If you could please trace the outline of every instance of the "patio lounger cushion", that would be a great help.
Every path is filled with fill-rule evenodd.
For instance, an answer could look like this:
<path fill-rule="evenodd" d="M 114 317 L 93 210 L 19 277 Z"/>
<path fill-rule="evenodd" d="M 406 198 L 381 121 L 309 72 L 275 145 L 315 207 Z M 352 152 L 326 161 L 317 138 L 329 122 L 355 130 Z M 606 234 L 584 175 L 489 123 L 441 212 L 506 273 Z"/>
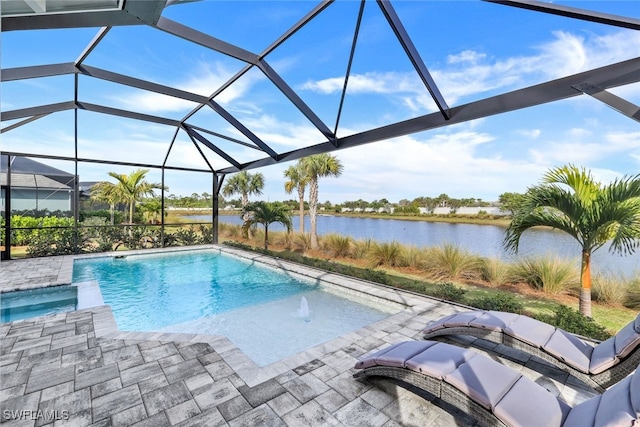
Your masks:
<path fill-rule="evenodd" d="M 462 312 L 457 314 L 445 317 L 442 322 L 443 327 L 453 327 L 468 326 L 470 322 L 474 320 L 483 313 L 481 312 Z"/>
<path fill-rule="evenodd" d="M 430 346 L 436 344 L 433 342 L 423 342 L 415 341 L 410 344 L 400 345 L 404 343 L 399 343 L 385 348 L 372 355 L 368 359 L 363 359 L 357 362 L 356 368 L 362 369 L 384 363 L 391 364 L 387 366 L 403 366 L 404 360 L 408 359 L 411 356 L 424 350 Z M 403 358 L 402 364 L 395 361 L 398 357 Z M 379 364 L 377 358 L 381 358 Z M 389 354 L 386 358 L 382 358 L 388 354 Z"/>
<path fill-rule="evenodd" d="M 618 359 L 615 350 L 615 338 L 613 337 L 602 342 L 594 347 L 591 356 L 589 368 L 589 372 L 593 374 L 598 374 L 610 368 L 618 362 Z"/>
<path fill-rule="evenodd" d="M 493 331 L 501 331 L 513 323 L 519 316 L 518 314 L 493 311 L 486 311 L 481 313 L 481 315 L 474 318 L 468 325 L 471 326 L 486 329 Z"/>
<path fill-rule="evenodd" d="M 395 347 L 377 356 L 376 361 L 377 364 L 388 366 L 404 367 L 405 361 L 424 351 L 429 347 L 438 343 L 432 342 L 421 342 L 417 341 L 415 342 L 408 342 L 407 345 Z"/>
<path fill-rule="evenodd" d="M 473 415 L 486 424 L 526 427 L 531 426 L 561 427 L 590 426 L 598 427 L 611 426 L 634 426 L 640 418 L 640 370 L 616 384 L 605 392 L 575 406 L 571 407 L 538 384 L 507 367 L 480 354 L 468 355 L 469 350 L 447 344 L 422 341 L 417 345 L 412 341 L 406 341 L 382 350 L 359 361 L 355 367 L 368 366 L 355 374 L 356 379 L 371 376 L 389 376 L 407 382 L 415 388 L 419 384 L 430 384 L 440 381 L 442 387 L 431 387 L 428 391 L 445 402 Z M 443 375 L 439 369 L 433 369 L 438 378 L 433 377 L 424 368 L 430 365 L 430 356 L 440 366 L 447 370 L 455 366 L 451 372 Z M 383 356 L 390 348 L 397 357 L 404 352 L 408 358 L 402 363 L 389 359 L 389 366 Z M 445 366 L 440 363 L 447 355 L 457 361 Z M 414 351 L 421 348 L 421 352 L 411 356 Z M 399 371 L 407 375 L 395 375 Z M 430 378 L 426 383 L 422 378 Z"/>
<path fill-rule="evenodd" d="M 589 372 L 591 356 L 594 348 L 579 339 L 574 335 L 566 332 L 560 329 L 556 329 L 549 340 L 543 347 L 546 351 L 573 367 L 585 373 Z"/>
<path fill-rule="evenodd" d="M 615 345 L 616 355 L 620 358 L 626 357 L 628 354 L 640 344 L 640 333 L 637 332 L 635 328 L 635 321 L 630 323 L 623 328 L 616 334 L 615 339 Z"/>
<path fill-rule="evenodd" d="M 521 377 L 498 404 L 495 409 L 495 413 L 499 419 L 509 426 L 562 426 L 571 408 L 565 403 L 557 398 L 539 385 L 525 377 Z"/>
<path fill-rule="evenodd" d="M 498 343 L 507 345 L 541 358 L 568 372 L 600 392 L 633 372 L 640 362 L 640 314 L 613 337 L 596 345 L 587 342 L 574 335 L 563 330 L 523 315 L 490 311 L 469 311 L 455 314 L 431 323 L 423 330 L 425 339 L 446 335 L 470 335 Z"/>
<path fill-rule="evenodd" d="M 634 374 L 621 381 L 602 395 L 593 398 L 576 406 L 570 413 L 566 421 L 566 425 L 571 426 L 597 425 L 618 426 L 625 426 L 634 425 L 637 421 L 640 414 L 640 374 Z"/>
<path fill-rule="evenodd" d="M 487 409 L 493 409 L 521 376 L 521 374 L 488 358 L 479 355 L 472 358 L 445 377 L 445 381 L 466 394 Z"/>
<path fill-rule="evenodd" d="M 505 334 L 518 339 L 536 347 L 540 348 L 544 346 L 552 335 L 556 328 L 548 324 L 536 320 L 529 317 L 521 315 L 503 330 Z"/>
<path fill-rule="evenodd" d="M 405 362 L 405 367 L 410 369 L 438 379 L 443 379 L 450 373 L 456 370 L 459 366 L 475 356 L 477 356 L 476 352 L 466 349 L 461 349 L 457 347 L 437 342 L 435 346 L 430 346 L 423 352 L 416 355 Z M 422 341 L 424 342 L 433 343 L 433 341 Z"/>

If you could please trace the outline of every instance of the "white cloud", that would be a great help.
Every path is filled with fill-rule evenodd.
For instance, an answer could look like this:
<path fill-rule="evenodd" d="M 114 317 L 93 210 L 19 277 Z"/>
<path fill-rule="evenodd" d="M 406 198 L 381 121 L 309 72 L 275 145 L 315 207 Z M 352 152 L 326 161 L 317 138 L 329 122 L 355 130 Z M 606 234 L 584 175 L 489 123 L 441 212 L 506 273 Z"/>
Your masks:
<path fill-rule="evenodd" d="M 569 162 L 585 166 L 605 162 L 607 158 L 618 158 L 626 156 L 640 154 L 640 132 L 612 132 L 599 135 L 593 135 L 589 132 L 582 130 L 570 129 L 562 141 L 547 141 L 530 150 L 529 153 L 535 162 L 551 165 L 563 164 Z"/>
<path fill-rule="evenodd" d="M 585 138 L 591 136 L 592 132 L 586 129 L 580 128 L 573 128 L 569 130 L 569 135 L 573 138 Z"/>
<path fill-rule="evenodd" d="M 483 156 L 478 153 L 478 148 L 494 140 L 492 135 L 466 130 L 453 133 L 439 133 L 424 139 L 419 139 L 414 136 L 407 136 L 335 153 L 345 165 L 344 175 L 333 185 L 330 181 L 323 185 L 323 193 L 331 194 L 337 201 L 346 199 L 345 194 L 356 193 L 361 198 L 371 200 L 383 197 L 392 198 L 414 198 L 422 195 L 429 196 L 436 196 L 441 193 L 446 193 L 453 197 L 478 197 L 493 200 L 504 191 L 524 191 L 533 179 L 537 179 L 544 168 L 525 162 L 506 160 L 497 155 L 491 156 Z M 343 190 L 345 186 L 352 190 L 348 193 Z"/>
<path fill-rule="evenodd" d="M 531 129 L 527 130 L 522 130 L 518 131 L 518 133 L 530 139 L 538 139 L 542 133 L 543 132 L 539 129 Z"/>
<path fill-rule="evenodd" d="M 109 97 L 122 107 L 149 113 L 174 112 L 188 111 L 198 105 L 192 102 L 152 92 L 140 91 L 133 95 L 115 94 Z M 207 63 L 201 62 L 196 68 L 195 72 L 183 81 L 174 83 L 175 87 L 186 91 L 204 96 L 209 96 L 236 72 L 226 68 L 223 63 Z M 258 73 L 247 73 L 215 98 L 216 102 L 226 105 L 243 97 L 257 80 L 264 78 Z M 255 110 L 254 106 L 249 103 L 242 103 L 236 107 L 244 111 Z"/>
<path fill-rule="evenodd" d="M 470 50 L 447 56 L 447 67 L 429 69 L 449 105 L 454 105 L 466 97 L 498 90 L 504 91 L 518 87 L 524 87 L 544 80 L 562 77 L 634 57 L 640 56 L 640 36 L 637 32 L 621 31 L 609 35 L 588 37 L 561 31 L 552 32 L 552 40 L 535 47 L 536 53 L 532 55 L 511 57 L 500 59 L 493 58 L 482 52 Z M 349 79 L 348 94 L 372 93 L 398 96 L 410 110 L 426 109 L 433 112 L 435 106 L 424 86 L 414 72 L 370 72 L 362 74 L 352 74 Z M 340 76 L 316 81 L 307 81 L 301 88 L 323 94 L 330 94 L 342 90 L 344 77 Z"/>
<path fill-rule="evenodd" d="M 351 94 L 368 93 L 388 94 L 401 93 L 416 93 L 422 84 L 417 76 L 409 73 L 391 72 L 382 73 L 378 72 L 370 72 L 363 74 L 352 74 L 349 79 L 347 92 Z M 302 89 L 306 90 L 310 90 L 324 94 L 330 94 L 342 91 L 344 84 L 344 77 L 335 77 L 317 81 L 309 81 L 302 85 Z"/>
<path fill-rule="evenodd" d="M 465 50 L 456 55 L 448 55 L 447 59 L 447 63 L 453 64 L 463 62 L 476 63 L 486 58 L 486 54 L 481 53 L 471 50 Z"/>

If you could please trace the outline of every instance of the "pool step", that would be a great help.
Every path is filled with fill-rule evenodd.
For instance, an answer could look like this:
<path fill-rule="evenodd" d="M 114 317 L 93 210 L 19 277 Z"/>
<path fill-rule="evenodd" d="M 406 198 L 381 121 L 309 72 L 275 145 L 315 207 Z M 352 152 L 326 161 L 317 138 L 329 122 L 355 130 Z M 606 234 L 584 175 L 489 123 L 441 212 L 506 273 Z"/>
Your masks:
<path fill-rule="evenodd" d="M 77 287 L 73 286 L 60 286 L 62 287 L 35 289 L 31 290 L 5 293 L 0 296 L 0 318 L 4 322 L 22 319 L 52 313 L 72 310 L 76 309 L 77 301 Z"/>

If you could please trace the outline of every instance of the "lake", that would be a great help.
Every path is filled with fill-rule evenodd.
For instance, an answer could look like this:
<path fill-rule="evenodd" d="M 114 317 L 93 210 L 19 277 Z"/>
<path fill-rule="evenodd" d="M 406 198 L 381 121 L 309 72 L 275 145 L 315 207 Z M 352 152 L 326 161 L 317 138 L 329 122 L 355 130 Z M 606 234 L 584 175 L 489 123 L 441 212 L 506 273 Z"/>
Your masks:
<path fill-rule="evenodd" d="M 334 233 L 350 236 L 355 239 L 364 239 L 371 238 L 380 242 L 396 241 L 406 245 L 414 245 L 420 247 L 441 246 L 447 243 L 457 245 L 475 254 L 488 257 L 495 257 L 510 261 L 523 257 L 549 254 L 572 260 L 579 266 L 580 247 L 575 240 L 563 232 L 546 229 L 533 229 L 525 232 L 521 240 L 518 256 L 505 252 L 502 246 L 505 227 L 494 225 L 485 225 L 374 218 L 364 218 L 328 215 L 319 215 L 318 220 L 318 235 Z M 592 266 L 594 272 L 619 274 L 629 278 L 640 273 L 640 251 L 632 255 L 621 256 L 610 253 L 606 246 L 593 253 Z M 239 215 L 222 215 L 218 218 L 221 223 L 242 224 Z M 211 215 L 191 215 L 184 218 L 200 221 L 211 221 Z M 298 232 L 299 218 L 296 214 L 293 218 L 293 231 Z M 282 231 L 285 227 L 275 223 L 270 226 L 270 231 Z M 310 230 L 309 217 L 305 216 L 305 232 Z"/>

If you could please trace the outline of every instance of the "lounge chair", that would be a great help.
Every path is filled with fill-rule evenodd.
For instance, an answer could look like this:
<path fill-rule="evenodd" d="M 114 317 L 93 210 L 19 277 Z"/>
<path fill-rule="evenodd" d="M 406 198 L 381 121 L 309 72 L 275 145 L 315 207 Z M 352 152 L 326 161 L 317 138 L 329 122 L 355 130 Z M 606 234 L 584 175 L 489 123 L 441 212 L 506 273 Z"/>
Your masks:
<path fill-rule="evenodd" d="M 600 392 L 624 378 L 636 369 L 640 363 L 640 316 L 620 330 L 616 335 L 596 345 L 592 345 L 563 330 L 523 315 L 493 311 L 468 311 L 451 315 L 429 324 L 423 332 L 425 339 L 446 335 L 468 335 L 503 344 L 536 356 L 568 372 Z"/>
<path fill-rule="evenodd" d="M 355 368 L 360 370 L 353 376 L 361 381 L 371 377 L 389 377 L 425 391 L 475 418 L 481 424 L 491 426 L 517 426 L 521 427 L 536 426 L 630 426 L 636 423 L 640 414 L 640 372 L 631 375 L 603 393 L 581 403 L 573 408 L 528 378 L 504 365 L 474 351 L 441 342 L 429 341 L 406 341 L 388 347 L 358 361 Z"/>

